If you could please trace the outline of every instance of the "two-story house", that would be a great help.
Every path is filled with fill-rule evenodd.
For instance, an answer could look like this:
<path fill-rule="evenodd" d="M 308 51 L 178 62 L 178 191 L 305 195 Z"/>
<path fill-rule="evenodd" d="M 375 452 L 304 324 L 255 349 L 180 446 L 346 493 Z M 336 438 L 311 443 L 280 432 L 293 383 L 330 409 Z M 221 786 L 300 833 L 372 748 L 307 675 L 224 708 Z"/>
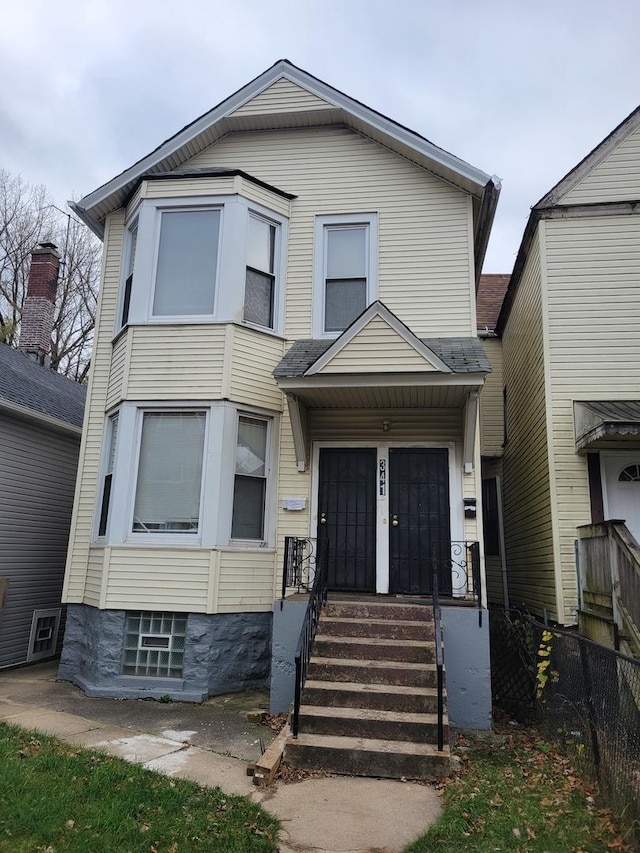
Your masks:
<path fill-rule="evenodd" d="M 581 527 L 614 519 L 624 521 L 631 535 L 640 541 L 640 111 L 639 107 L 532 207 L 496 326 L 499 339 L 488 342 L 495 375 L 503 375 L 504 427 L 502 460 L 484 464 L 487 478 L 499 473 L 502 477 L 506 577 L 498 561 L 489 565 L 491 599 L 502 602 L 504 589 L 508 599 L 564 626 L 578 622 L 579 595 L 577 542 L 585 533 Z M 620 546 L 630 567 L 639 560 L 629 552 L 627 534 L 604 545 L 604 529 L 586 533 L 601 538 L 600 573 L 616 562 L 615 549 Z M 496 425 L 501 417 L 497 386 L 492 408 Z M 637 580 L 630 600 L 637 601 Z M 502 454 L 496 441 L 496 457 Z"/>
<path fill-rule="evenodd" d="M 496 180 L 283 59 L 73 207 L 105 244 L 95 349 L 65 585 L 68 621 L 60 674 L 95 696 L 163 696 L 196 701 L 216 692 L 269 683 L 272 611 L 281 589 L 284 537 L 290 535 L 329 542 L 329 589 L 386 596 L 431 594 L 435 554 L 440 595 L 453 604 L 474 598 L 482 614 L 486 605 L 481 545 L 475 589 L 469 572 L 450 556 L 482 538 L 478 398 L 490 367 L 476 333 L 476 289 L 500 189 Z M 459 607 L 449 660 L 489 648 L 485 624 L 476 609 Z"/>

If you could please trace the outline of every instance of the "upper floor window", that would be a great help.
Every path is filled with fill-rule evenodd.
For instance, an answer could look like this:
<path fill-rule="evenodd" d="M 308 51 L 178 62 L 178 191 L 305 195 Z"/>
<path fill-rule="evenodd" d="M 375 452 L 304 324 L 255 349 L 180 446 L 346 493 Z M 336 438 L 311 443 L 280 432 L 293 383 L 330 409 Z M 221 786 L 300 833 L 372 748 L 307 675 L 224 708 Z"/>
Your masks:
<path fill-rule="evenodd" d="M 106 444 L 107 452 L 104 464 L 104 468 L 102 482 L 102 490 L 99 519 L 98 524 L 98 536 L 106 536 L 111 498 L 111 490 L 116 453 L 118 426 L 119 413 L 116 412 L 108 417 L 106 431 Z"/>
<path fill-rule="evenodd" d="M 117 331 L 128 323 L 171 322 L 236 322 L 240 316 L 248 323 L 278 332 L 282 332 L 284 316 L 284 265 L 286 254 L 286 218 L 240 196 L 144 198 L 135 210 L 127 227 L 122 260 L 120 296 Z"/>
<path fill-rule="evenodd" d="M 152 314 L 156 316 L 213 315 L 220 223 L 220 211 L 209 209 L 162 211 L 161 217 Z"/>
<path fill-rule="evenodd" d="M 244 320 L 269 328 L 274 328 L 275 266 L 276 238 L 276 225 L 250 212 L 249 216 L 247 245 L 244 312 Z"/>
<path fill-rule="evenodd" d="M 374 213 L 364 215 L 322 216 L 316 217 L 314 280 L 314 336 L 325 337 L 336 336 L 346 329 L 377 296 L 377 217 Z"/>

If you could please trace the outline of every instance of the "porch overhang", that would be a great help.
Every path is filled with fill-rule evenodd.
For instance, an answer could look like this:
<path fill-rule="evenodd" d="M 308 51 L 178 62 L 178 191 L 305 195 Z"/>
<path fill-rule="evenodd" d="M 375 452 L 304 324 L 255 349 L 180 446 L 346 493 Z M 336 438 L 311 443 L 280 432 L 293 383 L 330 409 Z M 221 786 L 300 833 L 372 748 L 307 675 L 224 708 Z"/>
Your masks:
<path fill-rule="evenodd" d="M 309 409 L 378 409 L 382 411 L 393 409 L 428 409 L 439 408 L 460 409 L 464 422 L 464 465 L 467 472 L 472 471 L 476 436 L 479 393 L 484 383 L 485 374 L 440 374 L 417 374 L 317 375 L 302 377 L 278 377 L 278 386 L 285 392 L 291 424 L 298 471 L 305 471 L 308 465 L 310 444 L 307 426 L 307 413 Z"/>
<path fill-rule="evenodd" d="M 640 440 L 640 400 L 625 400 L 623 401 L 574 401 L 574 424 L 576 453 L 584 453 L 591 450 L 624 449 L 630 446 L 637 447 Z"/>

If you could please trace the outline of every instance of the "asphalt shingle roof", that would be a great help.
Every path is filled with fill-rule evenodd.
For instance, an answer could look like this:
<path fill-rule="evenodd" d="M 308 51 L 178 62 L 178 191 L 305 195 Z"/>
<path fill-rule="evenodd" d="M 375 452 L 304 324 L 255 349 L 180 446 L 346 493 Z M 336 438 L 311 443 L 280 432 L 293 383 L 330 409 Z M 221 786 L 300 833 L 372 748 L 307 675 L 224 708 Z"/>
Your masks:
<path fill-rule="evenodd" d="M 491 367 L 479 338 L 457 338 L 426 338 L 421 341 L 455 373 L 491 373 Z M 302 376 L 311 365 L 333 344 L 334 340 L 316 339 L 302 339 L 294 342 L 274 371 L 274 377 L 290 378 Z"/>
<path fill-rule="evenodd" d="M 478 333 L 495 331 L 498 318 L 510 280 L 510 274 L 482 274 L 480 278 L 477 294 L 477 304 L 476 308 Z"/>
<path fill-rule="evenodd" d="M 5 344 L 0 344 L 0 399 L 32 410 L 78 427 L 82 426 L 86 392 L 86 387 L 50 369 L 38 364 L 25 354 Z"/>

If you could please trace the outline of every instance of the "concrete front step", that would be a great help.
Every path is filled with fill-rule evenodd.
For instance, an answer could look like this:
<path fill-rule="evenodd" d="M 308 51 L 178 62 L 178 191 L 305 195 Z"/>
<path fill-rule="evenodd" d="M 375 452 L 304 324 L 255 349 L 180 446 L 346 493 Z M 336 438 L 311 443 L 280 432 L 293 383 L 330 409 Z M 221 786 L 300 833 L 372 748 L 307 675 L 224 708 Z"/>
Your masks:
<path fill-rule="evenodd" d="M 321 680 L 378 684 L 432 687 L 436 685 L 436 666 L 432 663 L 390 662 L 377 660 L 326 658 L 313 656 L 310 661 L 307 673 L 310 679 Z"/>
<path fill-rule="evenodd" d="M 333 600 L 329 599 L 325 607 L 326 616 L 338 618 L 381 619 L 428 622 L 433 620 L 433 612 L 432 607 L 427 605 L 409 604 L 405 602 L 395 602 L 387 600 L 383 603 L 372 601 L 353 601 L 337 599 Z"/>
<path fill-rule="evenodd" d="M 396 639 L 433 640 L 435 633 L 435 627 L 432 621 L 421 621 L 378 619 L 370 619 L 334 617 L 322 615 L 319 622 L 318 631 L 324 636 L 358 637 Z"/>
<path fill-rule="evenodd" d="M 407 741 L 422 743 L 438 743 L 438 721 L 437 714 L 403 712 L 357 708 L 323 707 L 303 704 L 300 709 L 300 729 L 306 733 L 315 734 Z M 443 730 L 444 743 L 448 743 L 448 727 L 445 723 Z"/>
<path fill-rule="evenodd" d="M 308 769 L 322 769 L 333 773 L 375 777 L 435 779 L 450 773 L 450 754 L 448 746 L 440 753 L 435 746 L 429 744 L 379 739 L 331 736 L 300 733 L 297 739 L 288 738 L 285 748 L 285 760 L 291 765 Z"/>
<path fill-rule="evenodd" d="M 422 687 L 368 683 L 343 682 L 307 679 L 304 687 L 303 698 L 305 705 L 313 705 L 337 707 L 365 708 L 392 711 L 420 713 L 435 713 L 437 709 L 437 690 L 432 687 Z"/>
<path fill-rule="evenodd" d="M 316 636 L 314 648 L 319 657 L 339 659 L 360 659 L 425 663 L 433 663 L 435 659 L 435 646 L 434 641 L 428 641 L 409 639 L 393 639 L 369 637 L 349 637 L 327 636 L 318 632 Z"/>

